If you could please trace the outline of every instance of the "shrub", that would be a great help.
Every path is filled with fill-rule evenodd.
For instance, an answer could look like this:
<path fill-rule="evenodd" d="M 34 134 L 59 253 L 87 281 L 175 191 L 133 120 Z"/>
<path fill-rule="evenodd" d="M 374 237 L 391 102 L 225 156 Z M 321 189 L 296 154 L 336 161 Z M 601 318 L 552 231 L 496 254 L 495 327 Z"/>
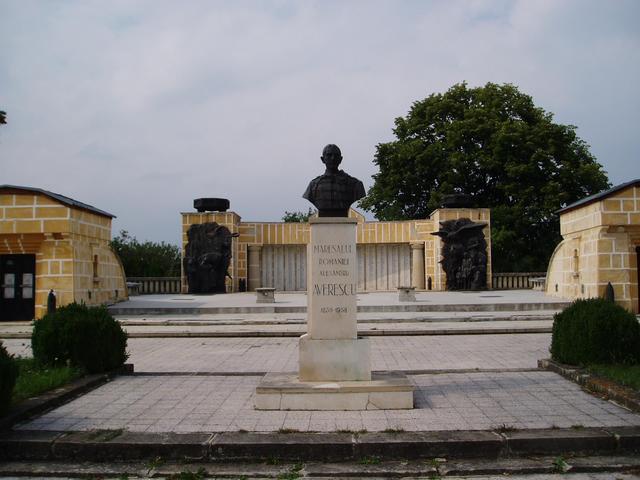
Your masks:
<path fill-rule="evenodd" d="M 0 341 L 0 414 L 4 413 L 8 408 L 10 404 L 13 390 L 18 374 L 18 368 L 11 354 L 10 356 Z"/>
<path fill-rule="evenodd" d="M 551 347 L 552 358 L 560 362 L 575 365 L 585 365 L 595 363 L 609 363 L 632 364 L 640 362 L 640 325 L 634 315 L 623 308 L 607 300 L 596 298 L 595 299 L 577 300 L 564 310 L 554 316 L 554 320 Z"/>
<path fill-rule="evenodd" d="M 88 373 L 95 373 L 107 371 L 121 366 L 127 358 L 126 350 L 127 336 L 119 324 L 108 312 L 105 306 L 89 307 L 83 304 L 72 303 L 46 315 L 35 323 L 32 336 L 32 348 L 34 357 L 38 363 L 51 365 L 70 364 L 84 368 Z"/>

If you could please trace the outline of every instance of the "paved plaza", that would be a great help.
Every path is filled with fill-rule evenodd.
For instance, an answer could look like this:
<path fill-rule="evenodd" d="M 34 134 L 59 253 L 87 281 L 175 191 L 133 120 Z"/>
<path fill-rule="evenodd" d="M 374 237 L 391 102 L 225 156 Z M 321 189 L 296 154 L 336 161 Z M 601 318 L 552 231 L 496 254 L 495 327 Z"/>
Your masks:
<path fill-rule="evenodd" d="M 503 428 L 570 428 L 633 425 L 640 425 L 640 417 L 613 404 L 582 392 L 579 387 L 550 372 L 531 371 L 527 372 L 431 374 L 409 376 L 415 387 L 415 408 L 411 410 L 349 411 L 312 412 L 308 411 L 257 411 L 253 409 L 253 394 L 261 376 L 182 375 L 121 377 L 71 402 L 19 427 L 28 430 L 68 430 L 125 429 L 138 432 L 176 432 L 180 433 L 236 431 L 277 432 L 282 429 L 324 432 L 346 430 L 355 432 L 364 430 L 372 432 L 390 430 L 419 431 L 442 430 L 481 430 Z"/>
<path fill-rule="evenodd" d="M 370 337 L 373 370 L 428 371 L 489 369 L 493 370 L 516 369 L 535 369 L 539 358 L 549 358 L 550 334 L 526 334 L 498 335 L 484 334 L 478 335 L 413 336 Z M 133 338 L 128 340 L 129 362 L 134 364 L 135 372 L 154 373 L 178 372 L 183 373 L 251 373 L 288 372 L 297 370 L 298 354 L 298 338 L 266 337 L 240 337 L 236 338 Z M 3 341 L 10 353 L 23 356 L 31 356 L 30 341 L 23 339 L 9 339 Z"/>
<path fill-rule="evenodd" d="M 20 430 L 81 431 L 99 429 L 124 429 L 134 432 L 229 432 L 238 431 L 271 432 L 296 430 L 303 432 L 363 431 L 378 432 L 393 430 L 422 431 L 561 428 L 640 426 L 640 415 L 587 393 L 555 373 L 538 370 L 537 360 L 549 357 L 550 333 L 495 334 L 490 330 L 500 323 L 537 324 L 539 315 L 552 316 L 553 312 L 540 307 L 563 302 L 532 291 L 466 293 L 420 293 L 419 301 L 435 305 L 432 312 L 403 311 L 395 293 L 359 295 L 359 306 L 379 306 L 362 315 L 361 322 L 382 330 L 420 323 L 453 330 L 447 335 L 432 335 L 419 330 L 410 335 L 370 336 L 372 370 L 403 370 L 415 387 L 414 410 L 346 412 L 276 411 L 254 411 L 253 394 L 263 374 L 270 372 L 295 372 L 298 367 L 298 338 L 274 335 L 270 327 L 304 328 L 304 294 L 280 294 L 280 302 L 300 309 L 289 313 L 239 311 L 256 306 L 254 294 L 203 296 L 141 296 L 119 305 L 146 309 L 151 306 L 195 303 L 212 311 L 207 314 L 127 314 L 116 317 L 130 328 L 151 328 L 155 336 L 129 338 L 128 349 L 136 374 L 119 377 L 70 402 L 15 427 Z M 250 330 L 237 336 L 165 337 L 177 329 L 224 327 L 242 324 Z M 10 338 L 3 341 L 11 353 L 30 356 L 29 339 Z M 445 311 L 445 305 L 476 305 L 465 314 Z M 477 324 L 477 334 L 455 332 L 455 324 Z M 501 302 L 509 307 L 504 312 L 490 313 Z M 5 335 L 25 326 L 7 325 Z"/>

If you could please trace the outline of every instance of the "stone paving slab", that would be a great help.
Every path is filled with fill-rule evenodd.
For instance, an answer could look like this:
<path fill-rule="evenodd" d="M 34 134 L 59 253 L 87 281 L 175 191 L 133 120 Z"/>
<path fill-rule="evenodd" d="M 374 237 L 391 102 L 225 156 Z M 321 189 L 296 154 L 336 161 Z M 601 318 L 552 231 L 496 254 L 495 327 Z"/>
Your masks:
<path fill-rule="evenodd" d="M 435 370 L 484 368 L 488 369 L 523 368 L 537 368 L 537 359 L 548 357 L 549 334 L 525 334 L 519 335 L 463 335 L 452 337 L 370 337 L 372 370 L 397 370 L 406 371 L 430 369 Z M 296 371 L 298 367 L 298 340 L 294 338 L 178 338 L 174 339 L 129 339 L 130 362 L 134 363 L 137 372 L 280 372 Z"/>
<path fill-rule="evenodd" d="M 415 336 L 370 337 L 372 365 L 373 370 L 397 370 L 404 371 L 429 370 L 537 368 L 537 359 L 549 357 L 550 334 L 507 334 L 501 335 Z M 296 371 L 298 367 L 298 338 L 244 338 L 133 338 L 128 340 L 129 362 L 134 364 L 136 372 L 228 372 L 279 372 Z M 23 356 L 31 356 L 30 340 L 9 339 L 2 341 L 10 353 Z"/>
<path fill-rule="evenodd" d="M 386 430 L 415 431 L 522 429 L 640 426 L 640 416 L 611 403 L 585 393 L 577 386 L 554 373 L 539 371 L 526 372 L 458 373 L 432 375 L 410 375 L 415 388 L 415 409 L 407 411 L 370 411 L 354 412 L 332 411 L 257 411 L 253 409 L 253 395 L 261 376 L 123 376 L 33 420 L 16 426 L 18 430 L 81 431 L 100 429 L 124 429 L 134 432 L 170 432 L 183 433 L 243 431 L 256 432 L 277 432 L 282 429 L 310 432 L 362 431 L 381 432 Z"/>

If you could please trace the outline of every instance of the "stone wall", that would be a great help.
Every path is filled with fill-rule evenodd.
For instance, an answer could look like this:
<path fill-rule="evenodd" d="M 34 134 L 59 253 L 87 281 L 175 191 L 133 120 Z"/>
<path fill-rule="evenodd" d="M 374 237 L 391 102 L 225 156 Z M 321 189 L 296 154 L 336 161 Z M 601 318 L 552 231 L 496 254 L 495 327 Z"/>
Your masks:
<path fill-rule="evenodd" d="M 411 248 L 413 284 L 418 289 L 428 288 L 430 278 L 432 290 L 445 290 L 444 274 L 439 263 L 441 239 L 430 234 L 439 228 L 438 222 L 458 218 L 466 218 L 487 223 L 484 232 L 488 246 L 487 284 L 491 286 L 490 233 L 490 209 L 438 209 L 428 219 L 404 221 L 382 222 L 367 222 L 362 214 L 352 209 L 348 215 L 357 220 L 357 245 L 394 244 L 409 244 Z M 239 233 L 239 237 L 233 239 L 232 258 L 229 269 L 234 281 L 227 279 L 227 291 L 239 291 L 240 279 L 252 290 L 259 285 L 259 275 L 261 248 L 270 245 L 306 245 L 309 241 L 309 223 L 259 222 L 242 222 L 240 216 L 234 212 L 216 212 L 196 213 L 186 212 L 182 214 L 182 254 L 187 242 L 187 232 L 190 225 L 214 221 L 227 227 L 233 233 Z M 182 271 L 182 291 L 187 292 L 186 277 Z"/>
<path fill-rule="evenodd" d="M 638 312 L 638 279 L 636 247 L 640 246 L 640 185 L 631 185 L 595 201 L 565 212 L 561 212 L 560 219 L 561 232 L 563 239 L 554 252 L 550 261 L 547 274 L 547 294 L 568 298 L 586 298 L 603 296 L 608 282 L 613 285 L 616 302 L 633 312 Z"/>
<path fill-rule="evenodd" d="M 117 301 L 127 298 L 124 270 L 119 260 L 109 246 L 111 234 L 111 218 L 68 206 L 42 193 L 0 193 L 0 254 L 36 254 L 35 315 L 39 319 L 46 311 L 47 295 L 52 288 L 56 293 L 58 306 L 81 300 L 90 305 Z"/>

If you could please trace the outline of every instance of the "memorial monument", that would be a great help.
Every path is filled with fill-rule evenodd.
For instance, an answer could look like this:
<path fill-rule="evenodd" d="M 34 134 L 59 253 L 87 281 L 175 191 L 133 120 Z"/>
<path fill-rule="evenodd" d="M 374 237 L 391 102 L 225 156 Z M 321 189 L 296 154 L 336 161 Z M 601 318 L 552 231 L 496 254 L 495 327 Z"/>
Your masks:
<path fill-rule="evenodd" d="M 487 286 L 487 244 L 482 231 L 486 224 L 482 222 L 475 222 L 467 218 L 465 218 L 441 222 L 439 231 L 431 234 L 443 239 L 442 258 L 441 263 L 446 275 L 447 290 L 484 290 Z"/>
<path fill-rule="evenodd" d="M 187 233 L 188 242 L 185 248 L 185 253 L 183 261 L 183 266 L 188 282 L 188 292 L 193 294 L 202 293 L 226 293 L 225 278 L 230 277 L 228 270 L 231 258 L 231 247 L 232 237 L 239 235 L 233 234 L 227 228 L 214 222 L 209 222 L 203 224 L 191 225 Z"/>
<path fill-rule="evenodd" d="M 311 181 L 303 196 L 318 208 L 319 217 L 310 219 L 310 241 L 307 247 L 307 333 L 299 339 L 299 370 L 297 374 L 267 374 L 256 389 L 255 404 L 256 409 L 275 410 L 352 410 L 413 408 L 413 388 L 406 376 L 395 372 L 371 372 L 369 338 L 359 338 L 357 334 L 357 289 L 356 220 L 347 217 L 351 204 L 366 195 L 361 181 L 338 169 L 342 159 L 340 148 L 331 144 L 324 148 L 321 159 L 326 168 L 325 173 Z"/>

